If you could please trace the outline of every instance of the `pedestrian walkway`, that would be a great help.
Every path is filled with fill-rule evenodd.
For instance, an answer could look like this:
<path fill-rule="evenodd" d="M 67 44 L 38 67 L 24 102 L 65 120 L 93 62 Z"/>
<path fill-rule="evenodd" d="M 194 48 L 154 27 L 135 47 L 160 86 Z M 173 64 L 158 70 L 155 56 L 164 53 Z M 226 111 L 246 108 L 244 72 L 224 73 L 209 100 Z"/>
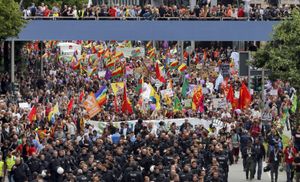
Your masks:
<path fill-rule="evenodd" d="M 238 182 L 249 181 L 251 180 L 246 180 L 246 175 L 244 171 L 243 170 L 242 160 L 239 160 L 238 164 L 233 164 L 235 165 L 230 166 L 229 172 L 229 176 L 228 181 L 231 182 Z M 255 178 L 250 182 L 270 182 L 271 180 L 270 172 L 263 172 L 262 175 L 261 180 L 257 180 L 257 175 L 255 175 Z M 280 172 L 279 171 L 278 182 L 285 182 L 286 180 L 286 176 L 285 172 Z M 263 167 L 267 166 L 266 165 L 265 161 L 263 164 Z"/>

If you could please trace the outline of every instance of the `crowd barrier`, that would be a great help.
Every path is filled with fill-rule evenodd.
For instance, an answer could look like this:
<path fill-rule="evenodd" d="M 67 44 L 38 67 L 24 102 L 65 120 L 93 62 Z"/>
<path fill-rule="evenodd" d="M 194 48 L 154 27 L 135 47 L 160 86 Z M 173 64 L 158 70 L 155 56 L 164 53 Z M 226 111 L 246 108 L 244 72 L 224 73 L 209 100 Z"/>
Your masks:
<path fill-rule="evenodd" d="M 216 127 L 217 131 L 225 126 L 225 123 L 217 119 L 213 120 L 209 120 L 196 118 L 182 118 L 178 119 L 173 119 L 153 120 L 145 120 L 142 122 L 146 124 L 148 123 L 152 123 L 154 131 L 156 131 L 159 126 L 159 124 L 162 120 L 164 122 L 166 127 L 169 128 L 169 126 L 174 122 L 177 124 L 175 125 L 179 128 L 184 123 L 185 119 L 188 119 L 189 123 L 190 123 L 194 126 L 193 127 L 200 125 L 201 125 L 205 128 L 208 129 L 210 125 L 211 124 Z M 104 129 L 108 124 L 109 126 L 109 122 L 97 121 L 91 120 L 89 120 L 85 122 L 85 124 L 89 124 L 93 126 L 95 130 L 96 130 L 100 133 L 102 133 Z M 129 120 L 131 121 L 126 121 L 128 124 L 129 128 L 133 131 L 137 120 Z M 118 128 L 120 127 L 120 124 L 122 121 L 118 122 L 113 122 L 113 125 Z"/>

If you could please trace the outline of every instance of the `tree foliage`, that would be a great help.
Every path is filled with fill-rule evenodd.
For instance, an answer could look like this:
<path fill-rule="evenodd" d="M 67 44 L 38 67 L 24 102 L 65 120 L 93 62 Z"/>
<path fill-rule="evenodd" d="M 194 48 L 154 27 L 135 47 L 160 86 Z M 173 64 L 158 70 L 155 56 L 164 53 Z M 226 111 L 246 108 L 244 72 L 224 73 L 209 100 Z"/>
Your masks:
<path fill-rule="evenodd" d="M 300 90 L 300 11 L 297 9 L 292 12 L 292 18 L 287 20 L 282 21 L 277 25 L 274 28 L 272 37 L 272 41 L 266 43 L 266 45 L 261 48 L 256 52 L 254 56 L 255 60 L 253 65 L 260 68 L 266 68 L 271 70 L 272 74 L 270 77 L 272 79 L 280 79 L 285 81 L 289 81 L 296 89 Z"/>
<path fill-rule="evenodd" d="M 13 0 L 0 0 L 0 41 L 2 41 L 9 37 L 14 37 L 18 35 L 25 23 L 21 16 L 22 16 L 22 12 L 20 11 L 18 3 L 17 3 Z"/>

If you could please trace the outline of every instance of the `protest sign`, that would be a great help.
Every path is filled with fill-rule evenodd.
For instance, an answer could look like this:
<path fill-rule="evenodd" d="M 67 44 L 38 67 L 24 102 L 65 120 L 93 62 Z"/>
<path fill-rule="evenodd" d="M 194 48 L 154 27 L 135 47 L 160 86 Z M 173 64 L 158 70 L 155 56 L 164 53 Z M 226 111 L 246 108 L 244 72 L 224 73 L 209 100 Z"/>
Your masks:
<path fill-rule="evenodd" d="M 83 104 L 90 118 L 94 117 L 97 113 L 99 113 L 101 109 L 98 104 L 95 97 L 94 93 L 90 93 L 90 96 L 89 94 L 86 100 L 85 100 Z"/>
<path fill-rule="evenodd" d="M 172 89 L 164 89 L 166 90 L 162 90 L 160 91 L 162 96 L 167 96 L 172 97 L 173 96 L 173 92 Z"/>
<path fill-rule="evenodd" d="M 125 58 L 130 58 L 132 56 L 137 56 L 132 54 L 134 54 L 138 53 L 137 57 L 138 56 L 144 57 L 145 55 L 145 49 L 141 47 L 137 47 L 133 48 L 125 47 L 121 48 L 123 47 L 117 47 L 116 50 L 116 52 L 122 52 Z"/>

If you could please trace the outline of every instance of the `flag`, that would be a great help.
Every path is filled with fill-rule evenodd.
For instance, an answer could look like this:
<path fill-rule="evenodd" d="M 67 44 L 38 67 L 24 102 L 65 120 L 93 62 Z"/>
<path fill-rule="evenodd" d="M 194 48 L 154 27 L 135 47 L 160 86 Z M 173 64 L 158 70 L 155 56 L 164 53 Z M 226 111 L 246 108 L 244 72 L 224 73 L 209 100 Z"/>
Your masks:
<path fill-rule="evenodd" d="M 167 82 L 166 81 L 164 77 L 162 76 L 161 71 L 159 67 L 158 62 L 156 62 L 155 66 L 156 76 L 159 81 L 163 83 Z"/>
<path fill-rule="evenodd" d="M 177 52 L 177 48 L 175 46 L 171 51 L 170 49 L 170 54 L 173 55 L 175 55 Z"/>
<path fill-rule="evenodd" d="M 93 92 L 91 92 L 88 96 L 86 100 L 85 100 L 83 104 L 90 118 L 92 118 L 101 111 L 101 109 L 96 100 L 95 96 Z"/>
<path fill-rule="evenodd" d="M 112 58 L 106 62 L 106 68 L 110 68 L 114 66 L 116 61 L 117 60 Z"/>
<path fill-rule="evenodd" d="M 124 82 L 117 82 L 115 83 L 111 83 L 111 87 L 115 96 L 117 96 L 120 91 L 123 90 L 124 86 Z"/>
<path fill-rule="evenodd" d="M 124 56 L 123 52 L 118 52 L 114 55 L 118 58 L 120 58 L 124 57 Z"/>
<path fill-rule="evenodd" d="M 292 103 L 291 112 L 294 113 L 296 112 L 297 108 L 297 103 L 298 99 L 296 94 L 294 94 L 292 99 Z"/>
<path fill-rule="evenodd" d="M 185 98 L 186 98 L 189 87 L 189 83 L 187 78 L 184 77 L 184 79 L 182 87 L 182 91 L 181 94 L 182 92 L 182 97 Z"/>
<path fill-rule="evenodd" d="M 138 84 L 136 88 L 136 92 L 138 93 L 139 96 L 142 92 L 143 90 L 142 86 L 143 87 L 144 80 L 142 75 L 141 79 L 139 79 Z"/>
<path fill-rule="evenodd" d="M 224 81 L 223 77 L 221 73 L 220 72 L 215 82 L 215 90 L 219 90 L 219 88 L 220 84 Z"/>
<path fill-rule="evenodd" d="M 245 109 L 249 107 L 251 103 L 251 95 L 246 85 L 244 84 L 246 83 L 242 83 L 242 85 L 240 89 L 239 105 L 240 110 L 241 109 Z"/>
<path fill-rule="evenodd" d="M 113 71 L 112 70 L 112 74 L 111 74 L 113 79 L 114 78 L 124 75 L 123 74 L 123 70 L 121 66 L 119 67 Z"/>
<path fill-rule="evenodd" d="M 161 108 L 160 101 L 160 97 L 152 86 L 153 85 L 148 84 L 151 89 L 150 96 L 150 100 L 155 104 L 156 110 L 160 110 Z"/>
<path fill-rule="evenodd" d="M 148 49 L 147 53 L 149 57 L 154 57 L 155 53 L 155 48 L 153 48 L 149 50 Z"/>
<path fill-rule="evenodd" d="M 48 116 L 48 120 L 51 121 L 54 117 L 56 115 L 59 113 L 59 107 L 57 102 L 55 105 L 51 110 L 51 111 Z"/>
<path fill-rule="evenodd" d="M 122 108 L 122 112 L 129 114 L 132 114 L 133 112 L 132 106 L 130 101 L 128 97 L 127 96 L 126 90 L 126 86 L 124 83 L 124 90 L 123 99 Z"/>
<path fill-rule="evenodd" d="M 35 120 L 36 120 L 37 109 L 34 105 L 31 109 L 31 110 L 28 115 L 28 118 L 31 123 Z"/>
<path fill-rule="evenodd" d="M 106 94 L 107 90 L 107 86 L 103 86 L 95 93 L 95 97 L 97 102 L 100 107 L 106 103 L 107 97 L 107 92 Z"/>
<path fill-rule="evenodd" d="M 146 47 L 148 50 L 151 46 L 151 43 L 153 42 L 149 41 L 146 45 Z"/>
<path fill-rule="evenodd" d="M 226 96 L 227 101 L 231 103 L 231 106 L 233 104 L 235 99 L 234 92 L 232 85 L 230 85 L 229 90 L 227 94 L 227 98 Z"/>
<path fill-rule="evenodd" d="M 177 60 L 175 61 L 173 61 L 170 65 L 171 68 L 175 68 L 179 65 L 179 61 Z"/>
<path fill-rule="evenodd" d="M 105 79 L 108 80 L 112 77 L 112 72 L 108 69 L 107 68 L 105 75 Z"/>
<path fill-rule="evenodd" d="M 199 86 L 195 88 L 194 89 L 192 100 L 192 109 L 197 111 L 198 109 L 199 111 L 200 101 L 201 103 L 202 92 L 202 88 L 203 87 Z"/>
<path fill-rule="evenodd" d="M 90 77 L 96 70 L 97 68 L 96 67 L 92 68 L 88 67 L 87 71 L 87 75 Z"/>
<path fill-rule="evenodd" d="M 176 96 L 175 96 L 173 104 L 173 111 L 175 112 L 182 111 L 182 106 L 180 101 L 178 97 Z"/>
<path fill-rule="evenodd" d="M 84 95 L 84 90 L 82 90 L 79 96 L 79 101 L 82 102 Z"/>
<path fill-rule="evenodd" d="M 71 98 L 68 104 L 67 111 L 68 116 L 69 115 L 73 107 L 74 100 L 75 99 Z"/>
<path fill-rule="evenodd" d="M 97 57 L 100 58 L 104 53 L 105 52 L 104 49 L 100 49 L 97 53 Z"/>
<path fill-rule="evenodd" d="M 187 65 L 184 63 L 183 63 L 178 67 L 178 71 L 183 72 L 187 69 Z"/>

